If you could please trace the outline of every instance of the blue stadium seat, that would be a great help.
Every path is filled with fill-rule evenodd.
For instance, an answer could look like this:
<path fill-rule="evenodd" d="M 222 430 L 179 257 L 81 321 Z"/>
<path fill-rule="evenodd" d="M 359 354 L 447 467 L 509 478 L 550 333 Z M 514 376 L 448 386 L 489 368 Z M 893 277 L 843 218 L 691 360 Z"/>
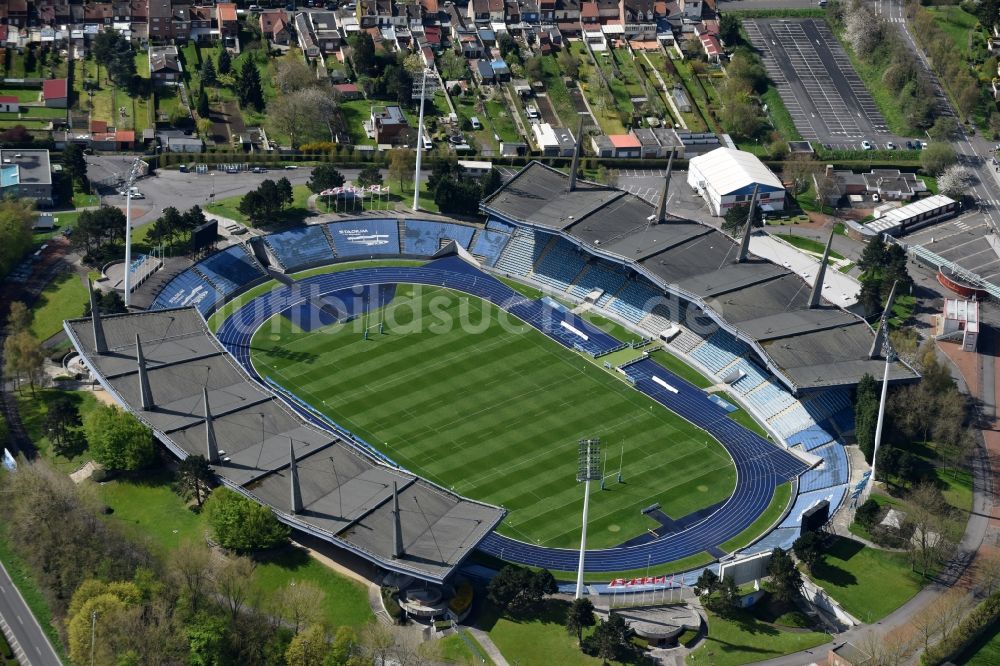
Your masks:
<path fill-rule="evenodd" d="M 471 251 L 472 255 L 484 258 L 484 263 L 488 266 L 494 266 L 497 262 L 504 248 L 511 238 L 510 234 L 502 231 L 487 229 L 483 229 L 476 238 Z"/>
<path fill-rule="evenodd" d="M 335 248 L 338 256 L 347 257 L 360 257 L 378 255 L 398 255 L 400 251 L 398 222 L 394 219 L 383 219 L 363 219 L 341 222 L 333 222 L 327 225 L 329 232 L 334 241 Z"/>
<path fill-rule="evenodd" d="M 447 240 L 453 240 L 463 247 L 467 249 L 475 231 L 474 227 L 452 223 L 425 220 L 407 219 L 405 223 L 404 254 L 430 256 L 437 252 Z"/>
<path fill-rule="evenodd" d="M 811 451 L 814 454 L 824 459 L 822 465 L 806 472 L 800 478 L 799 488 L 800 492 L 807 492 L 847 484 L 849 480 L 849 466 L 846 452 L 841 444 L 834 442 Z"/>
<path fill-rule="evenodd" d="M 265 243 L 285 270 L 291 271 L 333 260 L 334 252 L 321 226 L 315 225 L 298 228 L 269 235 L 264 237 Z"/>
<path fill-rule="evenodd" d="M 197 273 L 190 268 L 175 277 L 163 287 L 150 307 L 151 310 L 179 307 L 196 306 L 203 315 L 207 315 L 218 301 L 223 298 L 222 294 Z"/>
<path fill-rule="evenodd" d="M 566 290 L 585 265 L 585 256 L 570 243 L 561 239 L 557 239 L 552 247 L 538 263 L 534 270 L 533 278 L 558 290 Z"/>
<path fill-rule="evenodd" d="M 237 291 L 245 285 L 266 275 L 256 262 L 242 245 L 234 245 L 203 260 L 195 265 L 194 269 L 205 276 L 225 297 Z"/>
<path fill-rule="evenodd" d="M 627 279 L 626 273 L 618 267 L 603 261 L 592 261 L 587 271 L 580 278 L 577 283 L 570 287 L 569 293 L 581 299 L 596 289 L 601 289 L 608 296 L 608 300 L 624 286 Z"/>
<path fill-rule="evenodd" d="M 830 516 L 836 511 L 843 499 L 847 489 L 846 485 L 807 492 L 800 492 L 791 510 L 779 527 L 784 528 L 801 526 L 802 513 L 824 499 L 830 502 Z"/>
<path fill-rule="evenodd" d="M 627 282 L 622 290 L 606 306 L 610 311 L 614 312 L 634 324 L 638 324 L 652 309 L 662 296 L 662 292 L 646 281 L 631 280 Z"/>
<path fill-rule="evenodd" d="M 530 273 L 538 256 L 548 241 L 549 237 L 540 235 L 530 230 L 517 228 L 496 264 L 496 268 L 509 274 L 525 277 Z"/>

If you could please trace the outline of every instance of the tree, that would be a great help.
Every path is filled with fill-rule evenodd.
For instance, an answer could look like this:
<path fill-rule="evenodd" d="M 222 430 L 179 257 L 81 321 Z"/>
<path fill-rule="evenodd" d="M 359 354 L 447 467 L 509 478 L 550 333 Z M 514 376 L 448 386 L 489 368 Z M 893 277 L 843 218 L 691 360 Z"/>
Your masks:
<path fill-rule="evenodd" d="M 214 478 L 214 474 L 207 460 L 202 455 L 190 455 L 180 462 L 176 476 L 175 487 L 179 493 L 186 498 L 193 497 L 200 509 L 205 498 L 209 495 Z"/>
<path fill-rule="evenodd" d="M 84 418 L 84 427 L 94 459 L 108 469 L 134 471 L 145 467 L 152 463 L 155 456 L 154 441 L 151 431 L 132 414 L 109 405 L 100 405 Z"/>
<path fill-rule="evenodd" d="M 706 568 L 702 572 L 697 580 L 693 589 L 696 595 L 700 597 L 705 596 L 709 596 L 717 590 L 719 585 L 719 577 L 711 570 Z"/>
<path fill-rule="evenodd" d="M 729 209 L 724 215 L 723 230 L 730 234 L 742 236 L 744 232 L 750 211 L 750 204 L 738 204 Z M 754 205 L 753 210 L 752 227 L 757 228 L 763 226 L 763 218 L 759 205 Z"/>
<path fill-rule="evenodd" d="M 579 75 L 579 61 L 573 53 L 567 49 L 560 52 L 557 58 L 560 68 L 565 75 L 576 79 Z"/>
<path fill-rule="evenodd" d="M 909 494 L 910 509 L 906 516 L 906 522 L 914 534 L 908 542 L 912 567 L 925 575 L 950 551 L 950 545 L 945 536 L 945 525 L 949 517 L 950 510 L 939 489 L 927 482 L 918 484 Z"/>
<path fill-rule="evenodd" d="M 363 31 L 355 34 L 349 41 L 352 51 L 351 59 L 355 72 L 362 76 L 374 76 L 378 67 L 378 62 L 375 53 L 375 49 L 374 42 L 370 34 Z"/>
<path fill-rule="evenodd" d="M 488 598 L 503 612 L 525 610 L 538 604 L 545 594 L 554 594 L 558 589 L 550 572 L 544 569 L 534 573 L 526 569 L 510 566 L 505 566 L 493 577 L 487 587 Z"/>
<path fill-rule="evenodd" d="M 291 205 L 294 200 L 294 192 L 291 184 L 287 177 L 282 177 L 277 181 L 276 185 L 279 207 L 283 209 L 287 205 Z"/>
<path fill-rule="evenodd" d="M 855 435 L 858 444 L 867 461 L 871 463 L 874 450 L 875 429 L 876 429 L 880 398 L 878 386 L 872 374 L 866 373 L 859 382 L 856 390 L 855 409 Z"/>
<path fill-rule="evenodd" d="M 276 611 L 275 615 L 282 617 L 287 623 L 291 625 L 294 633 L 298 633 L 300 628 L 320 623 L 323 619 L 323 603 L 326 595 L 324 591 L 308 580 L 297 580 L 280 589 L 275 600 Z"/>
<path fill-rule="evenodd" d="M 866 60 L 882 41 L 885 31 L 885 21 L 881 16 L 877 16 L 866 6 L 856 0 L 844 9 L 844 28 L 843 37 L 858 57 Z"/>
<path fill-rule="evenodd" d="M 256 591 L 255 563 L 247 557 L 239 556 L 226 558 L 216 573 L 215 578 L 216 588 L 226 607 L 229 612 L 231 621 L 235 621 Z"/>
<path fill-rule="evenodd" d="M 566 624 L 567 631 L 577 637 L 578 645 L 582 643 L 584 629 L 595 625 L 596 621 L 593 604 L 588 597 L 584 597 L 576 599 L 571 603 L 567 613 Z"/>
<path fill-rule="evenodd" d="M 23 378 L 28 378 L 32 394 L 34 396 L 36 383 L 40 381 L 45 358 L 40 342 L 28 331 L 23 331 L 15 335 L 8 336 L 4 341 L 4 361 L 5 371 L 8 375 L 12 375 L 19 381 Z"/>
<path fill-rule="evenodd" d="M 241 107 L 251 107 L 257 111 L 262 111 L 265 105 L 262 84 L 259 70 L 253 58 L 247 58 L 243 63 L 238 78 L 237 93 Z"/>
<path fill-rule="evenodd" d="M 210 57 L 206 57 L 203 62 L 200 72 L 202 86 L 214 86 L 217 82 L 217 73 L 213 62 Z"/>
<path fill-rule="evenodd" d="M 217 73 L 220 75 L 227 75 L 231 72 L 232 66 L 232 62 L 230 53 L 226 48 L 222 48 L 217 59 Z"/>
<path fill-rule="evenodd" d="M 793 544 L 793 551 L 796 557 L 801 561 L 811 570 L 820 561 L 822 554 L 822 538 L 817 532 L 811 531 L 799 537 Z M 798 583 L 801 585 L 801 578 Z"/>
<path fill-rule="evenodd" d="M 15 301 L 10 304 L 7 320 L 7 332 L 11 335 L 15 335 L 23 331 L 28 330 L 32 321 L 33 317 L 32 311 L 28 308 L 26 304 L 20 301 Z"/>
<path fill-rule="evenodd" d="M 343 186 L 345 179 L 342 173 L 331 163 L 321 163 L 313 169 L 309 180 L 306 186 L 314 193 L 319 193 L 325 190 Z"/>
<path fill-rule="evenodd" d="M 329 90 L 311 87 L 281 95 L 269 105 L 268 122 L 284 133 L 288 134 L 293 148 L 297 148 L 303 143 L 325 140 L 330 141 L 333 134 L 333 128 L 339 116 L 339 110 L 336 94 Z"/>
<path fill-rule="evenodd" d="M 921 151 L 920 159 L 923 170 L 932 176 L 937 176 L 941 174 L 950 166 L 956 162 L 957 158 L 956 152 L 950 144 L 942 142 L 931 142 L 928 146 Z"/>
<path fill-rule="evenodd" d="M 531 81 L 542 79 L 544 71 L 543 64 L 541 56 L 535 55 L 524 61 L 524 69 L 526 77 Z"/>
<path fill-rule="evenodd" d="M 372 185 L 380 184 L 384 181 L 378 167 L 374 165 L 367 165 L 360 171 L 356 179 L 356 184 L 362 187 L 368 187 Z"/>
<path fill-rule="evenodd" d="M 207 119 L 210 115 L 211 111 L 210 109 L 209 98 L 203 86 L 199 92 L 196 105 L 196 110 L 201 119 Z M 206 60 L 206 62 L 211 62 L 211 60 Z M 210 124 L 207 128 L 211 128 Z"/>
<path fill-rule="evenodd" d="M 251 223 L 255 225 L 263 221 L 266 217 L 269 211 L 264 199 L 258 191 L 253 190 L 245 194 L 242 198 L 237 208 L 240 213 L 248 217 Z"/>
<path fill-rule="evenodd" d="M 213 555 L 211 551 L 203 542 L 183 540 L 176 549 L 171 551 L 168 557 L 167 568 L 169 578 L 173 581 L 192 612 L 197 612 L 203 599 L 207 597 L 211 590 L 212 585 Z"/>
<path fill-rule="evenodd" d="M 975 181 L 974 173 L 966 167 L 958 164 L 953 164 L 945 169 L 942 174 L 938 177 L 938 185 L 939 193 L 957 200 L 962 198 L 969 193 L 969 191 Z"/>
<path fill-rule="evenodd" d="M 14 266 L 30 248 L 32 243 L 32 228 L 35 216 L 32 201 L 28 199 L 16 199 L 8 198 L 0 201 L 0 277 L 6 276 Z"/>
<path fill-rule="evenodd" d="M 404 180 L 409 177 L 415 166 L 415 153 L 410 150 L 398 148 L 391 151 L 389 157 L 388 175 L 390 179 L 398 180 L 400 189 L 402 192 Z"/>
<path fill-rule="evenodd" d="M 602 663 L 606 664 L 610 661 L 623 661 L 623 656 L 631 651 L 631 643 L 629 637 L 630 631 L 624 619 L 619 614 L 611 613 L 608 620 L 600 622 L 592 635 L 591 640 L 596 656 L 602 659 Z"/>
<path fill-rule="evenodd" d="M 289 666 L 322 666 L 330 653 L 330 644 L 327 638 L 325 629 L 319 624 L 312 624 L 307 629 L 293 637 L 285 653 L 285 663 Z"/>
<path fill-rule="evenodd" d="M 932 140 L 940 142 L 948 142 L 957 137 L 959 134 L 960 127 L 958 122 L 954 117 L 941 115 L 935 120 L 934 125 L 927 131 Z"/>
<path fill-rule="evenodd" d="M 468 76 L 469 72 L 467 60 L 459 54 L 450 49 L 444 52 L 439 58 L 439 62 L 442 76 L 447 80 L 465 80 Z"/>
<path fill-rule="evenodd" d="M 278 91 L 283 94 L 289 94 L 319 84 L 315 71 L 302 60 L 294 58 L 280 58 L 275 64 L 274 84 Z"/>
<path fill-rule="evenodd" d="M 79 437 L 75 429 L 82 425 L 82 419 L 76 402 L 73 397 L 66 393 L 60 392 L 51 396 L 47 401 L 47 408 L 44 426 L 55 451 L 59 455 L 70 458 L 81 453 L 86 446 L 86 441 Z"/>
<path fill-rule="evenodd" d="M 83 149 L 79 144 L 73 143 L 67 143 L 62 154 L 62 158 L 63 168 L 75 184 L 84 184 L 87 173 L 87 162 Z"/>
<path fill-rule="evenodd" d="M 224 548 L 240 552 L 269 549 L 284 544 L 289 537 L 289 528 L 278 521 L 270 509 L 223 487 L 215 489 L 205 504 L 204 509 L 215 539 Z"/>
<path fill-rule="evenodd" d="M 879 516 L 881 511 L 880 505 L 873 499 L 868 499 L 857 508 L 854 519 L 857 523 L 870 530 L 874 527 L 875 523 Z"/>
<path fill-rule="evenodd" d="M 736 15 L 727 13 L 723 15 L 719 23 L 719 35 L 725 45 L 731 47 L 739 43 L 740 39 L 740 30 L 741 24 L 740 20 Z"/>

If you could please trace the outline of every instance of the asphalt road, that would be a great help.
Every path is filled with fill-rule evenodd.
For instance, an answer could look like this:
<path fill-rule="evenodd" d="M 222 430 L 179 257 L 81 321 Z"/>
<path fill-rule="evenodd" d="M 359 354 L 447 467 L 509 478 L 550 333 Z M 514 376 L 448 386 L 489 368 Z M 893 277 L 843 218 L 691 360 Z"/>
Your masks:
<path fill-rule="evenodd" d="M 8 636 L 13 635 L 11 645 L 19 662 L 25 666 L 61 666 L 61 662 L 43 630 L 31 612 L 20 593 L 14 585 L 2 563 L 0 563 L 0 625 Z"/>

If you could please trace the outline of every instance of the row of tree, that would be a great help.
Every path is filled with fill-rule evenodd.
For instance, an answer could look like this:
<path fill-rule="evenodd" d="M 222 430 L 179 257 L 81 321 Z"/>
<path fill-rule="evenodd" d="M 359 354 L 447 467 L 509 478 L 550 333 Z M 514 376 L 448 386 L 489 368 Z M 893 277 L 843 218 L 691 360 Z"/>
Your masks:
<path fill-rule="evenodd" d="M 246 193 L 241 200 L 238 207 L 239 212 L 247 216 L 253 225 L 258 225 L 272 218 L 293 202 L 293 189 L 288 179 L 283 177 L 276 182 L 270 179 L 265 179 L 258 188 Z"/>
<path fill-rule="evenodd" d="M 32 244 L 32 229 L 35 217 L 34 207 L 30 199 L 15 199 L 10 198 L 0 201 L 0 278 L 5 277 L 25 255 Z"/>
<path fill-rule="evenodd" d="M 199 206 L 195 205 L 184 213 L 180 213 L 177 209 L 171 206 L 164 209 L 161 215 L 150 226 L 147 236 L 148 240 L 156 244 L 164 244 L 170 247 L 179 239 L 187 239 L 194 230 L 206 223 L 207 219 Z"/>

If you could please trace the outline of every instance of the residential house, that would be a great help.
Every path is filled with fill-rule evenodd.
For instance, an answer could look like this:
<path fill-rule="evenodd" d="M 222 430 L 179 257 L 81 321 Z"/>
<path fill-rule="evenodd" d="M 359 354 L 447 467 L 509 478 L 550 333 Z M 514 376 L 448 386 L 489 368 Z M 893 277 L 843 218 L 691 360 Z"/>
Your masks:
<path fill-rule="evenodd" d="M 213 34 L 213 26 L 214 22 L 213 13 L 213 8 L 209 6 L 192 6 L 189 11 L 190 25 L 190 38 L 198 42 L 206 42 L 213 41 L 213 37 L 218 37 L 218 33 Z"/>
<path fill-rule="evenodd" d="M 7 20 L 10 25 L 21 27 L 26 27 L 28 24 L 28 4 L 27 0 L 6 0 Z"/>
<path fill-rule="evenodd" d="M 679 0 L 679 6 L 683 19 L 683 20 L 696 22 L 701 20 L 703 8 L 702 0 Z"/>
<path fill-rule="evenodd" d="M 709 62 L 718 63 L 722 53 L 722 48 L 717 37 L 709 34 L 700 34 L 698 38 Z"/>
<path fill-rule="evenodd" d="M 829 164 L 821 176 L 813 176 L 815 181 L 823 177 L 829 178 L 836 184 L 827 198 L 827 204 L 836 205 L 844 197 L 870 197 L 885 201 L 910 201 L 921 193 L 929 191 L 926 184 L 913 173 L 905 173 L 895 169 L 873 169 L 870 173 L 858 174 L 848 170 L 835 170 Z"/>
<path fill-rule="evenodd" d="M 539 151 L 545 156 L 564 157 L 571 157 L 574 153 L 576 144 L 572 134 L 568 129 L 561 127 L 554 127 L 548 123 L 532 123 L 531 127 L 534 139 Z"/>
<path fill-rule="evenodd" d="M 484 53 L 484 47 L 475 32 L 463 32 L 458 34 L 457 39 L 453 39 L 456 45 L 457 50 L 467 59 L 476 59 L 481 57 Z"/>
<path fill-rule="evenodd" d="M 182 77 L 182 70 L 177 47 L 172 45 L 166 46 L 151 46 L 148 51 L 149 57 L 149 73 L 152 80 L 158 82 L 179 82 Z"/>
<path fill-rule="evenodd" d="M 188 40 L 191 35 L 191 5 L 175 3 L 172 8 L 171 19 L 171 25 L 174 37 L 178 42 L 183 42 Z"/>
<path fill-rule="evenodd" d="M 148 31 L 149 39 L 155 41 L 167 41 L 174 38 L 173 19 L 173 14 L 171 0 L 149 0 L 148 5 Z"/>
<path fill-rule="evenodd" d="M 311 58 L 315 58 L 319 56 L 321 51 L 312 33 L 308 18 L 308 14 L 304 13 L 298 13 L 294 19 L 294 23 L 299 45 L 306 57 Z"/>
<path fill-rule="evenodd" d="M 493 72 L 495 79 L 500 82 L 505 82 L 511 80 L 511 73 L 508 66 L 504 60 L 499 58 L 491 61 L 490 66 Z"/>
<path fill-rule="evenodd" d="M 67 108 L 69 105 L 69 100 L 68 83 L 67 79 L 51 79 L 43 82 L 42 87 L 42 98 L 45 106 L 51 108 Z"/>
<path fill-rule="evenodd" d="M 0 149 L 0 196 L 5 197 L 10 196 L 34 199 L 39 206 L 50 206 L 54 203 L 53 198 L 52 177 L 49 151 L 45 149 Z"/>
<path fill-rule="evenodd" d="M 0 96 L 0 113 L 19 113 L 20 109 L 20 103 L 17 96 Z"/>
<path fill-rule="evenodd" d="M 317 11 L 308 14 L 311 29 L 316 43 L 322 53 L 331 54 L 339 50 L 343 42 L 342 34 L 338 31 L 336 16 L 333 12 Z"/>
<path fill-rule="evenodd" d="M 558 0 L 538 0 L 539 13 L 541 22 L 553 22 L 557 20 L 556 17 L 557 4 Z"/>
<path fill-rule="evenodd" d="M 262 34 L 271 42 L 278 45 L 287 46 L 290 42 L 292 37 L 286 12 L 282 9 L 268 9 L 261 12 L 259 18 L 259 23 Z"/>
<path fill-rule="evenodd" d="M 98 2 L 87 4 L 83 6 L 83 21 L 84 25 L 96 25 L 104 27 L 112 25 L 115 17 L 114 7 L 111 2 Z"/>
<path fill-rule="evenodd" d="M 615 134 L 607 137 L 611 144 L 612 148 L 612 152 L 611 157 L 618 158 L 640 158 L 642 151 L 642 146 L 639 140 L 636 136 L 629 134 Z"/>
<path fill-rule="evenodd" d="M 470 21 L 483 23 L 496 22 L 503 22 L 505 19 L 505 4 L 504 0 L 470 0 L 468 7 L 468 16 Z"/>
<path fill-rule="evenodd" d="M 216 18 L 217 28 L 221 37 L 225 41 L 238 39 L 239 27 L 236 4 L 232 2 L 219 2 L 216 6 Z"/>
<path fill-rule="evenodd" d="M 514 26 L 522 22 L 522 17 L 521 8 L 517 0 L 507 0 L 505 7 L 506 21 L 509 25 Z"/>
<path fill-rule="evenodd" d="M 391 105 L 387 106 L 372 106 L 370 120 L 377 144 L 398 144 L 407 142 L 410 127 L 399 106 Z"/>
<path fill-rule="evenodd" d="M 496 77 L 490 62 L 485 59 L 479 59 L 474 62 L 473 72 L 476 79 L 480 84 L 492 84 L 496 82 Z"/>
<path fill-rule="evenodd" d="M 540 0 L 519 0 L 518 5 L 521 19 L 520 20 L 528 24 L 537 24 L 541 21 Z"/>

